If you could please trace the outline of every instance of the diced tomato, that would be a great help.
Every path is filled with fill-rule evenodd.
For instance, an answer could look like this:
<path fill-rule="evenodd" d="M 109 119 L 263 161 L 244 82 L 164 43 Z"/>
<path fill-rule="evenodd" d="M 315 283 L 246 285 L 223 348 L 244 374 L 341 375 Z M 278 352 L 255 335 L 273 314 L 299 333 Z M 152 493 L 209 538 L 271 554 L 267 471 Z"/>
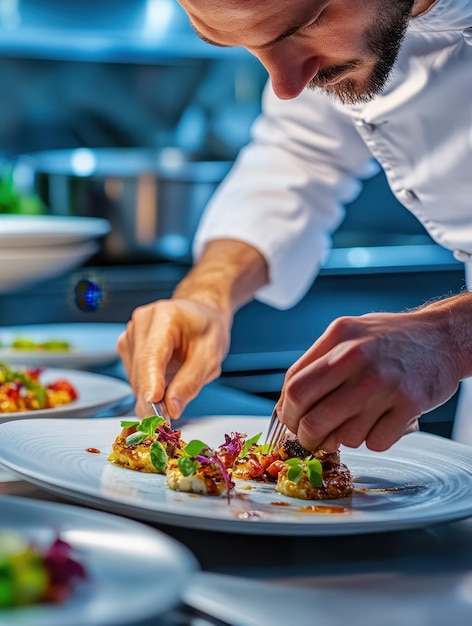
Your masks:
<path fill-rule="evenodd" d="M 266 468 L 267 475 L 268 474 L 273 478 L 277 478 L 278 474 L 284 466 L 285 464 L 282 460 L 277 460 L 273 462 Z"/>
<path fill-rule="evenodd" d="M 4 390 L 6 394 L 10 399 L 14 400 L 18 400 L 20 396 L 19 387 L 16 383 L 10 383 L 4 386 Z"/>
<path fill-rule="evenodd" d="M 28 368 L 26 373 L 29 377 L 37 382 L 39 379 L 40 374 L 43 372 L 44 368 Z"/>
<path fill-rule="evenodd" d="M 259 461 L 264 470 L 265 470 L 275 461 L 279 460 L 279 456 L 276 450 L 273 453 L 265 455 L 258 455 Z"/>
<path fill-rule="evenodd" d="M 47 385 L 47 389 L 54 391 L 64 391 L 70 394 L 72 400 L 77 399 L 78 393 L 74 386 L 68 381 L 64 379 L 60 379 L 51 384 Z"/>

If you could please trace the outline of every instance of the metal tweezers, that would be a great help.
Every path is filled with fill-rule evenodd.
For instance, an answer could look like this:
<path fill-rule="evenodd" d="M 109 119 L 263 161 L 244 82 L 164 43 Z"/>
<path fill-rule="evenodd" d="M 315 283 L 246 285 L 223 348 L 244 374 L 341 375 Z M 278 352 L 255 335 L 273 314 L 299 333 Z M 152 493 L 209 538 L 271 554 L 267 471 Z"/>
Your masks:
<path fill-rule="evenodd" d="M 270 420 L 268 430 L 266 436 L 265 443 L 268 447 L 268 452 L 270 452 L 281 445 L 285 438 L 287 437 L 288 431 L 287 427 L 279 421 L 276 409 L 276 407 L 274 407 Z"/>
<path fill-rule="evenodd" d="M 168 416 L 165 408 L 163 402 L 154 403 L 150 401 L 149 403 L 151 406 L 155 415 L 161 417 L 165 419 L 168 425 L 170 425 L 170 420 L 169 416 Z"/>

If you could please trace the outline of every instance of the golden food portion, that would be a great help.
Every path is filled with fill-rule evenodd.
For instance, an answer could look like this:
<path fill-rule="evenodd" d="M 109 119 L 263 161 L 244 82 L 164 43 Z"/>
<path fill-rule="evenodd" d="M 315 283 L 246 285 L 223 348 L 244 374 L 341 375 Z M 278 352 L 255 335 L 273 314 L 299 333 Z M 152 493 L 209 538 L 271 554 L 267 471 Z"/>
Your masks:
<path fill-rule="evenodd" d="M 214 466 L 210 465 L 199 466 L 197 470 L 194 474 L 185 477 L 180 470 L 176 460 L 171 460 L 168 464 L 166 472 L 167 480 L 167 485 L 170 489 L 183 492 L 214 496 L 221 496 L 226 490 L 226 485 L 220 469 Z"/>
<path fill-rule="evenodd" d="M 160 426 L 161 432 L 157 431 L 151 436 L 146 436 L 140 443 L 127 443 L 127 438 L 134 434 L 138 433 L 136 426 L 123 428 L 122 432 L 117 437 L 113 443 L 112 447 L 108 460 L 112 463 L 128 469 L 149 473 L 165 474 L 165 467 L 161 469 L 157 469 L 153 461 L 151 454 L 152 446 L 155 442 L 159 441 L 169 459 L 175 458 L 181 455 L 181 449 L 186 445 L 180 438 L 181 430 L 173 430 L 168 426 L 164 424 Z M 167 440 L 164 438 L 167 434 L 171 438 Z"/>
<path fill-rule="evenodd" d="M 305 472 L 297 483 L 291 480 L 287 477 L 290 467 L 285 464 L 278 473 L 275 491 L 286 496 L 307 500 L 329 500 L 346 498 L 351 496 L 353 492 L 352 476 L 347 466 L 341 463 L 326 469 L 323 466 L 322 479 L 322 485 L 318 487 L 312 484 Z"/>
<path fill-rule="evenodd" d="M 310 500 L 325 500 L 349 497 L 353 492 L 352 478 L 349 469 L 340 460 L 340 451 L 329 453 L 321 449 L 312 453 L 302 447 L 296 439 L 287 439 L 278 449 L 268 453 L 264 451 L 264 446 L 253 445 L 243 457 L 237 459 L 233 466 L 232 476 L 239 479 L 270 483 L 276 483 L 275 490 L 279 493 L 291 497 Z M 312 459 L 319 462 L 321 466 L 320 485 L 313 485 L 306 471 L 306 465 Z M 291 460 L 298 460 L 300 468 L 296 480 L 290 480 L 288 476 L 291 465 L 287 464 Z"/>
<path fill-rule="evenodd" d="M 141 444 L 135 445 L 126 445 L 126 438 L 120 435 L 116 439 L 112 446 L 112 450 L 108 458 L 111 463 L 133 470 L 150 473 L 164 473 L 158 472 L 151 462 L 150 450 L 153 440 L 149 439 L 144 440 Z"/>

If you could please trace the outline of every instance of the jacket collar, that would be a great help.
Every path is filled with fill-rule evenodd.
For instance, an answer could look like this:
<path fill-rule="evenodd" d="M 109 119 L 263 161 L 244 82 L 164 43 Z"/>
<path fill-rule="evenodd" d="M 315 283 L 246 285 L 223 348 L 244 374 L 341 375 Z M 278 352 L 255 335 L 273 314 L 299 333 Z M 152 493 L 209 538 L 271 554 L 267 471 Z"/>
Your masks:
<path fill-rule="evenodd" d="M 411 19 L 409 29 L 417 31 L 432 31 L 461 30 L 472 26 L 472 0 L 437 0 L 429 9 L 418 16 Z"/>

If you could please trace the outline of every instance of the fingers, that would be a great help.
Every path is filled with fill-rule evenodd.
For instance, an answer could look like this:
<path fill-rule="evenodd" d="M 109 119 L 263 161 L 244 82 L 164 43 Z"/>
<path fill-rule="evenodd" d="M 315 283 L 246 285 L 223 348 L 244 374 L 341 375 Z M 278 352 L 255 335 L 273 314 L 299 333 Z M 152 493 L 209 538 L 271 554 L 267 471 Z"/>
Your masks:
<path fill-rule="evenodd" d="M 321 447 L 328 451 L 334 451 L 342 444 L 355 449 L 365 441 L 370 449 L 380 451 L 385 450 L 398 440 L 408 429 L 413 427 L 421 410 L 414 394 L 408 392 L 403 385 L 404 377 L 401 369 L 392 361 L 380 368 L 365 361 L 357 343 L 353 346 L 346 342 L 295 374 L 285 382 L 281 404 L 281 420 L 296 434 L 302 446 L 314 451 Z"/>
<path fill-rule="evenodd" d="M 385 406 L 385 389 L 379 396 L 379 389 L 381 385 L 380 373 L 366 361 L 362 349 L 354 342 L 344 342 L 291 376 L 290 370 L 283 387 L 281 410 L 281 419 L 293 433 L 300 429 L 311 430 L 310 440 L 312 444 L 319 443 L 346 420 L 365 412 L 374 411 L 381 415 L 389 406 Z M 310 424 L 301 425 L 301 420 L 308 415 Z"/>
<path fill-rule="evenodd" d="M 149 415 L 150 411 L 149 401 L 159 402 L 163 397 L 165 390 L 165 374 L 171 355 L 168 334 L 164 321 L 156 325 L 156 314 L 146 306 L 136 310 L 125 331 L 118 339 L 117 347 L 131 385 L 136 396 L 136 410 L 138 415 Z"/>
<path fill-rule="evenodd" d="M 209 311 L 208 307 L 194 302 L 182 301 L 162 301 L 136 309 L 125 331 L 118 339 L 118 350 L 136 398 L 136 415 L 143 417 L 150 414 L 150 402 L 164 402 L 168 417 L 175 419 L 179 418 L 188 402 L 194 398 L 205 384 L 217 377 L 221 371 L 221 363 L 229 346 L 229 328 L 225 318 Z"/>

